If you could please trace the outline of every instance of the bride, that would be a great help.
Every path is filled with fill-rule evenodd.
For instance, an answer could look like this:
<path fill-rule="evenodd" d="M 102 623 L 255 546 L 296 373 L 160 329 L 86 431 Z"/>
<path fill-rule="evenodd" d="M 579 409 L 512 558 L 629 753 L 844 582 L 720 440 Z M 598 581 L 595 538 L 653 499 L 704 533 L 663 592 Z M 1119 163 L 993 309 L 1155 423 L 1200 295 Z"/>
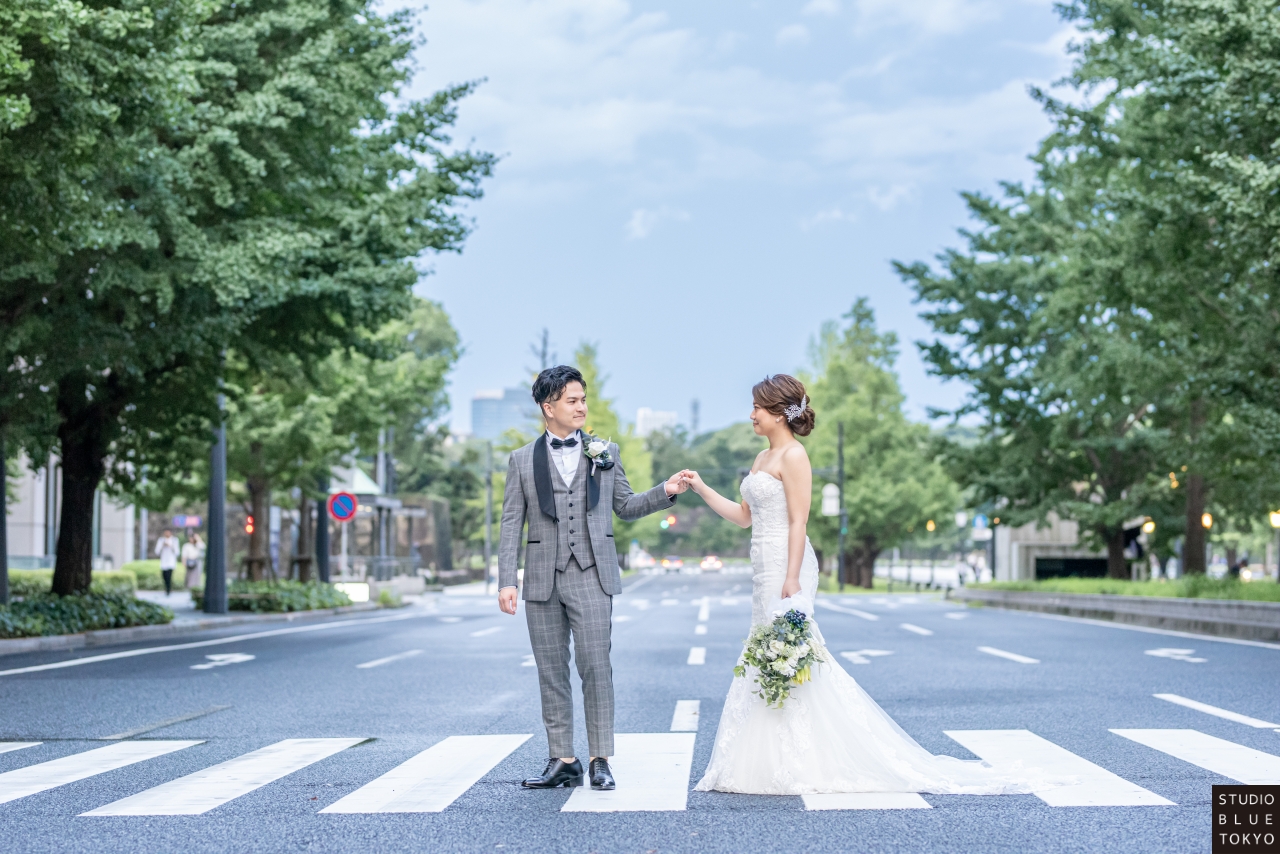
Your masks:
<path fill-rule="evenodd" d="M 984 763 L 932 755 L 901 729 L 827 652 L 815 620 L 812 633 L 827 662 L 815 668 L 811 681 L 792 689 L 782 708 L 771 708 L 753 692 L 756 670 L 748 668 L 746 678 L 734 678 L 724 706 L 709 767 L 696 790 L 778 795 L 830 793 L 897 792 L 988 794 L 1028 792 L 1031 786 L 1000 775 Z M 740 488 L 745 501 L 739 504 L 717 494 L 693 470 L 683 473 L 690 485 L 717 514 L 743 527 L 752 527 L 751 556 L 753 572 L 752 625 L 771 623 L 776 600 L 790 598 L 812 619 L 818 579 L 818 562 L 805 533 L 812 492 L 812 471 L 805 449 L 795 437 L 809 435 L 816 420 L 801 381 L 780 373 L 754 385 L 751 418 L 756 433 L 767 438 L 770 446 L 760 453 Z"/>

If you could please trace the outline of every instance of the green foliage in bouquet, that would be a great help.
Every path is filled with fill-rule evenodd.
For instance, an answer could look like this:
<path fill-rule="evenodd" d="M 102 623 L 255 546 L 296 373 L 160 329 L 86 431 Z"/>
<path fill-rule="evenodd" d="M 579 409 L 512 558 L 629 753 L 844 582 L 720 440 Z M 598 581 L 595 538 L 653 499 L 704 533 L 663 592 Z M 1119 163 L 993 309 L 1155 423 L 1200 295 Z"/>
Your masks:
<path fill-rule="evenodd" d="M 735 677 L 746 678 L 749 666 L 759 671 L 754 680 L 760 687 L 754 693 L 762 697 L 768 706 L 781 708 L 790 694 L 791 688 L 809 682 L 812 666 L 826 660 L 819 646 L 813 641 L 811 624 L 806 615 L 794 609 L 778 616 L 770 624 L 755 626 L 747 640 L 743 656 L 743 663 L 734 668 Z"/>

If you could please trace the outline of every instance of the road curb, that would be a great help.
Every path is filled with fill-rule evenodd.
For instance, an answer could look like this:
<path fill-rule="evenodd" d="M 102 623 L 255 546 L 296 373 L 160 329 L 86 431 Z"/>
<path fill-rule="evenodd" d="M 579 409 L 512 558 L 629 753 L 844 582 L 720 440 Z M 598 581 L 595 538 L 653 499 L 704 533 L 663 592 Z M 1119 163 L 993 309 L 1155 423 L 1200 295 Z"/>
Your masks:
<path fill-rule="evenodd" d="M 1220 600 L 1088 594 L 1051 593 L 964 588 L 948 592 L 947 598 L 955 601 L 1016 610 L 1032 611 L 1136 625 L 1191 633 L 1260 641 L 1280 641 L 1280 603 L 1233 600 Z"/>
<path fill-rule="evenodd" d="M 360 603 L 352 605 L 320 610 L 266 614 L 243 614 L 231 616 L 204 616 L 199 618 L 178 620 L 172 623 L 115 629 L 96 630 L 77 634 L 8 639 L 0 639 L 0 656 L 42 651 L 61 651 L 175 637 L 229 627 L 258 624 L 303 622 L 346 614 L 380 610 L 380 606 L 374 603 Z"/>

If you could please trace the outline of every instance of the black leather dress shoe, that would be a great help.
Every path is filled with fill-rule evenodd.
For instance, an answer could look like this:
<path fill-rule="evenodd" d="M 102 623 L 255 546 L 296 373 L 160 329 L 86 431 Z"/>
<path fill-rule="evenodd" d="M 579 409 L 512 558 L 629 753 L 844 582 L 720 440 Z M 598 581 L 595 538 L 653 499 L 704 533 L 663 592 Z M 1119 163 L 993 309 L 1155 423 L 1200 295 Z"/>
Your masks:
<path fill-rule="evenodd" d="M 560 786 L 571 787 L 578 787 L 583 785 L 583 770 L 581 762 L 576 759 L 571 762 L 567 763 L 557 758 L 551 758 L 548 763 L 543 773 L 538 777 L 526 779 L 522 782 L 523 787 L 540 789 L 547 788 L 555 788 Z"/>
<path fill-rule="evenodd" d="M 590 759 L 589 766 L 590 785 L 592 789 L 610 791 L 615 789 L 615 783 L 607 759 L 603 758 Z"/>

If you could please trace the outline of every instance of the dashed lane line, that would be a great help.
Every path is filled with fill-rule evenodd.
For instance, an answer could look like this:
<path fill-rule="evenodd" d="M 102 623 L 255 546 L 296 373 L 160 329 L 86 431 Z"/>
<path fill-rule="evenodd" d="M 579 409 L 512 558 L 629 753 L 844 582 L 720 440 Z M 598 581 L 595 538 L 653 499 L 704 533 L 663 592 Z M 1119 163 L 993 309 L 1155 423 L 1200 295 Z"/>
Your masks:
<path fill-rule="evenodd" d="M 421 649 L 412 649 L 400 653 L 366 662 L 356 665 L 356 669 L 368 669 L 388 664 L 400 660 L 413 657 L 421 654 L 425 651 Z"/>
<path fill-rule="evenodd" d="M 868 621 L 878 621 L 879 617 L 874 614 L 856 609 L 840 606 L 826 601 L 822 599 L 818 599 L 816 604 L 830 610 L 855 616 Z"/>
<path fill-rule="evenodd" d="M 978 651 L 994 656 L 1002 658 L 1022 664 L 1037 664 L 1041 662 L 1037 659 L 987 646 L 979 646 Z"/>
<path fill-rule="evenodd" d="M 1153 697 L 1222 718 L 1256 728 L 1270 728 L 1280 730 L 1280 724 L 1265 721 L 1176 695 L 1167 693 L 1156 693 Z"/>
<path fill-rule="evenodd" d="M 494 634 L 503 631 L 503 626 L 494 626 L 469 633 L 471 637 L 482 637 Z"/>
<path fill-rule="evenodd" d="M 704 665 L 706 656 L 706 647 L 692 647 L 688 655 L 687 662 L 688 665 Z"/>
<path fill-rule="evenodd" d="M 931 636 L 935 633 L 933 631 L 910 623 L 903 623 L 899 625 L 901 629 L 923 636 Z"/>

